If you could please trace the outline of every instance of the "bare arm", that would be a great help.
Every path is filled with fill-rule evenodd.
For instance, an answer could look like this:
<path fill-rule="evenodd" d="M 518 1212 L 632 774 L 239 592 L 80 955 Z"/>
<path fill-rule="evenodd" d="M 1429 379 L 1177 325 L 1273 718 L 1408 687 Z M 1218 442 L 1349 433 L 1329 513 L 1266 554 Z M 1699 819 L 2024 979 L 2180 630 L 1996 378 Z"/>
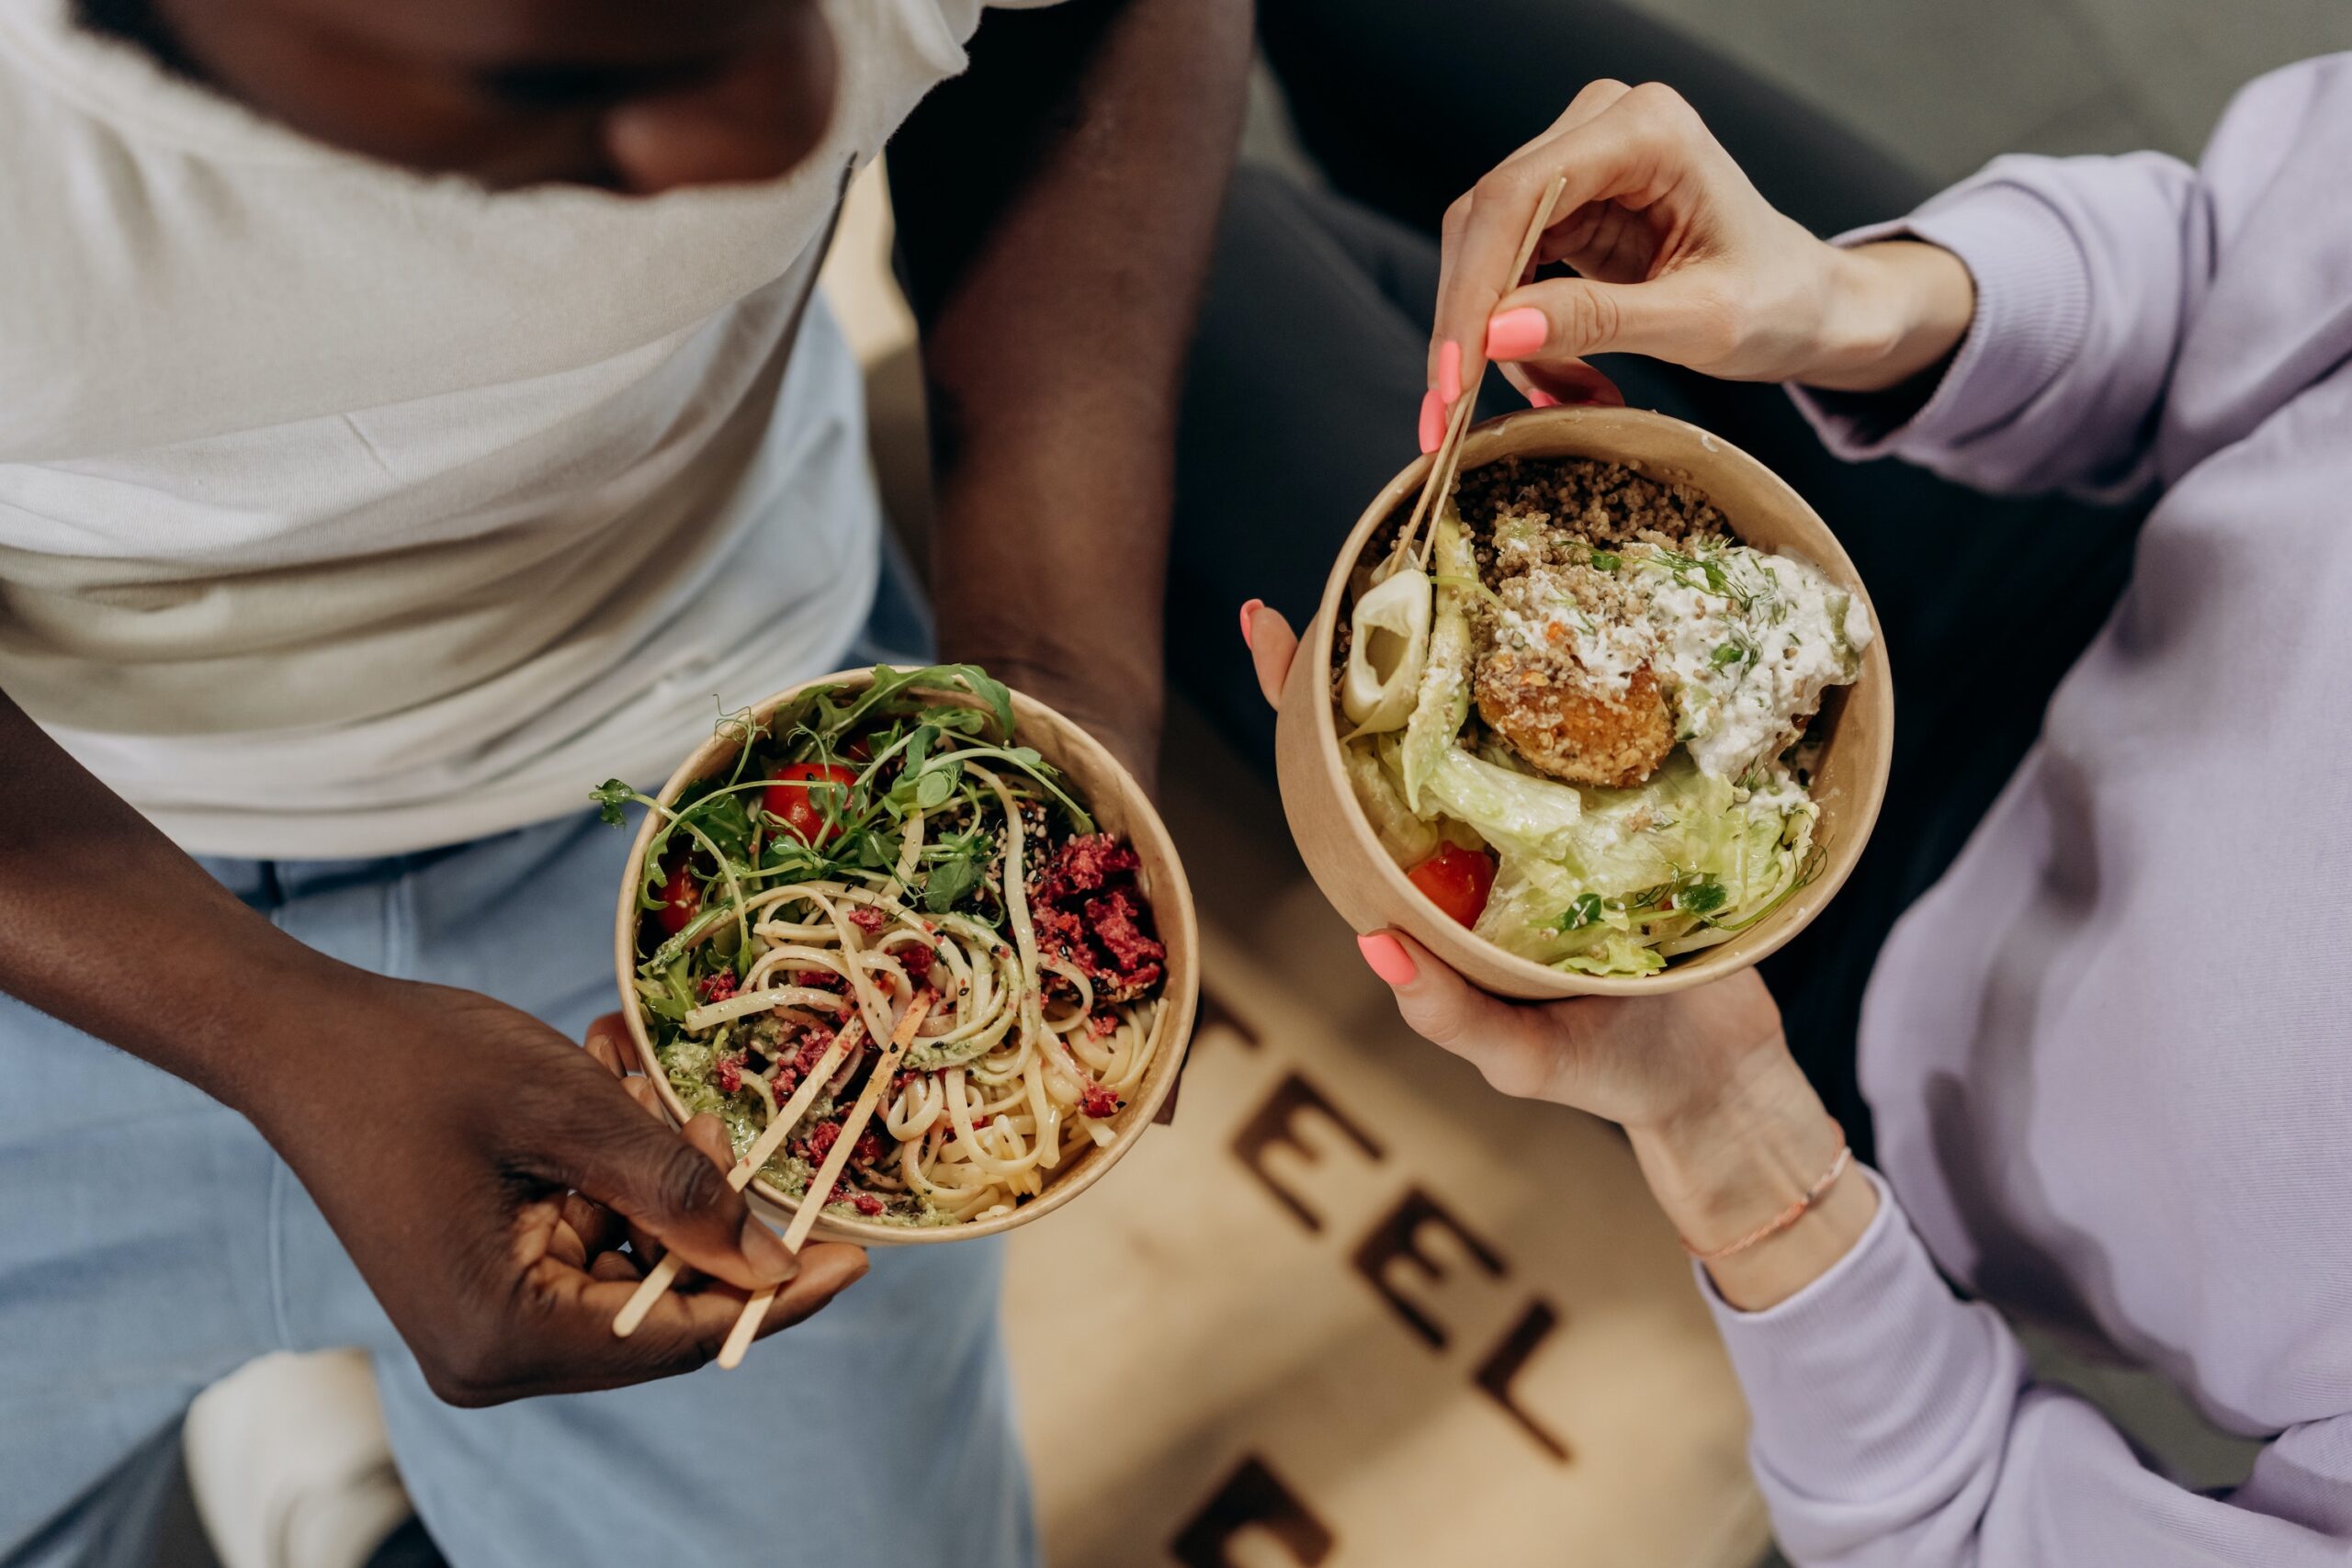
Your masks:
<path fill-rule="evenodd" d="M 1161 696 L 1161 618 L 1178 390 L 1241 111 L 1250 35 L 1247 0 L 1072 0 L 1047 11 L 990 14 L 974 42 L 971 72 L 928 100 L 891 147 L 891 172 L 910 292 L 923 328 L 941 510 L 935 557 L 941 643 L 948 656 L 976 660 L 1090 724 L 1148 776 L 1156 754 Z"/>
<path fill-rule="evenodd" d="M 668 1300 L 632 1339 L 614 1340 L 607 1325 L 632 1289 L 635 1272 L 617 1256 L 592 1257 L 619 1241 L 614 1210 L 740 1286 L 778 1278 L 788 1266 L 779 1245 L 723 1181 L 718 1150 L 695 1147 L 647 1116 L 618 1084 L 609 1041 L 584 1052 L 540 1022 L 482 996 L 374 976 L 307 949 L 234 897 L 0 694 L 0 794 L 13 804 L 9 829 L 0 835 L 0 989 L 191 1082 L 251 1119 L 305 1183 L 443 1396 L 464 1404 L 629 1382 L 696 1365 L 717 1352 L 742 1297 L 719 1289 Z M 800 1278 L 777 1300 L 771 1328 L 805 1317 L 865 1270 L 857 1248 L 810 1248 Z"/>

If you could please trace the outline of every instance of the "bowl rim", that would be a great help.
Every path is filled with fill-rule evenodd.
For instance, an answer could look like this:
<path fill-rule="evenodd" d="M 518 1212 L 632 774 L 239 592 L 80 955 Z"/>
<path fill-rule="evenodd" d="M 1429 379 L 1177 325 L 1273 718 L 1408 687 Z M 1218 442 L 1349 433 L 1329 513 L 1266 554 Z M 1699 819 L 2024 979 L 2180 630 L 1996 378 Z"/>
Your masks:
<path fill-rule="evenodd" d="M 1344 803 L 1343 818 L 1362 860 L 1373 865 L 1392 899 L 1402 898 L 1443 930 L 1456 930 L 1531 997 L 1656 996 L 1707 983 L 1748 968 L 1778 951 L 1814 921 L 1850 877 L 1881 813 L 1891 771 L 1894 727 L 1892 675 L 1883 623 L 1862 579 L 1835 533 L 1803 497 L 1773 470 L 1735 443 L 1690 423 L 1656 411 L 1614 406 L 1572 405 L 1515 412 L 1472 424 L 1463 441 L 1492 446 L 1502 434 L 1529 425 L 1643 423 L 1699 441 L 1713 457 L 1744 468 L 1783 500 L 1791 514 L 1809 524 L 1826 549 L 1802 553 L 1860 599 L 1874 630 L 1856 682 L 1839 689 L 1838 724 L 1843 726 L 1857 701 L 1871 705 L 1882 741 L 1865 786 L 1843 814 L 1849 827 L 1815 881 L 1810 910 L 1803 919 L 1766 924 L 1643 976 L 1590 976 L 1562 971 L 1510 952 L 1461 926 L 1416 886 L 1380 844 L 1346 776 L 1329 685 L 1337 621 L 1354 566 L 1370 538 L 1423 483 L 1436 455 L 1425 453 L 1400 471 L 1372 500 L 1337 554 L 1294 666 L 1292 679 L 1315 679 L 1309 709 L 1319 757 Z M 1655 478 L 1642 459 L 1593 458 L 1619 463 Z M 1713 488 L 1685 475 L 1682 481 L 1715 499 Z M 1462 470 L 1485 465 L 1464 458 Z"/>
<path fill-rule="evenodd" d="M 1153 802 L 1121 761 L 1080 725 L 1043 702 L 1009 686 L 1015 717 L 1015 738 L 1068 774 L 1063 756 L 1074 749 L 1116 787 L 1129 842 L 1148 841 L 1173 886 L 1146 887 L 1160 941 L 1168 951 L 1161 1025 L 1167 1033 L 1137 1094 L 1114 1118 L 1111 1143 L 1080 1150 L 1041 1193 L 1008 1214 L 954 1225 L 896 1226 L 820 1212 L 811 1238 L 850 1241 L 869 1246 L 909 1246 L 980 1239 L 1033 1222 L 1074 1199 L 1118 1163 L 1151 1124 L 1180 1078 L 1198 1010 L 1200 945 L 1196 908 L 1181 855 Z M 646 809 L 625 863 L 615 916 L 614 954 L 621 1015 L 641 1068 L 673 1126 L 683 1125 L 690 1114 L 657 1062 L 634 983 L 640 870 L 653 837 L 656 813 Z M 796 683 L 721 719 L 722 726 L 748 714 L 752 724 L 763 723 L 779 708 L 823 686 L 869 684 L 880 664 L 848 668 Z M 653 797 L 666 807 L 688 785 L 734 756 L 740 745 L 719 728 L 684 760 Z M 797 1213 L 799 1201 L 756 1175 L 745 1193 L 789 1217 Z M 969 705 L 978 700 L 956 688 L 911 688 Z M 1096 788 L 1087 805 L 1096 808 L 1102 791 Z"/>

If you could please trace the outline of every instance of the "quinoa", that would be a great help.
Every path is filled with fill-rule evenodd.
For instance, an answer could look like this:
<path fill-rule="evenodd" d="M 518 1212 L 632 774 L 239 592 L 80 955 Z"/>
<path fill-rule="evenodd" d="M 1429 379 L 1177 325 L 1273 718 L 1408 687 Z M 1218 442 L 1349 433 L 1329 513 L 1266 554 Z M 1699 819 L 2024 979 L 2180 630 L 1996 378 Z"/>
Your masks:
<path fill-rule="evenodd" d="M 1464 524 L 1481 546 L 1482 565 L 1498 534 L 1523 534 L 1543 543 L 1528 549 L 1529 564 L 1563 565 L 1588 559 L 1592 548 L 1611 549 L 1641 541 L 1677 550 L 1706 538 L 1729 541 L 1731 530 L 1720 511 L 1700 491 L 1686 484 L 1652 479 L 1621 464 L 1595 459 L 1509 457 L 1463 472 L 1458 483 L 1457 506 Z M 1517 530 L 1506 526 L 1512 523 L 1534 525 Z"/>

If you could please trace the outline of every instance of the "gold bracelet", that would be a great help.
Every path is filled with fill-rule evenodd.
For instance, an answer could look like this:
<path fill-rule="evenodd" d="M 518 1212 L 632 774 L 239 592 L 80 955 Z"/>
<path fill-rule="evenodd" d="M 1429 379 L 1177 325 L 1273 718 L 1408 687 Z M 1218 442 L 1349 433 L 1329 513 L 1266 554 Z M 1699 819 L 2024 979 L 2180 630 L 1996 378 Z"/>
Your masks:
<path fill-rule="evenodd" d="M 1843 1144 L 1830 1167 L 1803 1195 L 1770 1221 L 1725 1246 L 1707 1252 L 1693 1247 L 1687 1238 L 1679 1238 L 1685 1250 L 1697 1262 L 1708 1264 L 1726 1258 L 1790 1228 L 1799 1221 L 1839 1179 L 1851 1162 L 1851 1145 Z"/>

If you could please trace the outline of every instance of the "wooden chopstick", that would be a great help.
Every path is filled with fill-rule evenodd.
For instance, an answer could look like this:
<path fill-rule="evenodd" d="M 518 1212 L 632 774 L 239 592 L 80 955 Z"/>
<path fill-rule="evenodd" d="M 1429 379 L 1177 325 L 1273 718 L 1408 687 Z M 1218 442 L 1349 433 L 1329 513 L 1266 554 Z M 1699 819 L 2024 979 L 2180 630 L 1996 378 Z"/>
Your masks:
<path fill-rule="evenodd" d="M 1408 523 L 1392 551 L 1392 559 L 1399 563 L 1414 553 L 1414 542 L 1430 510 L 1433 497 L 1442 493 L 1440 480 L 1449 456 L 1458 449 L 1458 443 L 1476 401 L 1475 391 L 1467 389 L 1450 412 L 1439 446 L 1431 456 L 1430 467 Z"/>
<path fill-rule="evenodd" d="M 726 1175 L 729 1188 L 741 1191 L 772 1156 L 816 1099 L 849 1053 L 856 1048 L 864 1032 L 863 1019 L 854 1014 L 794 1093 Z M 665 1253 L 613 1321 L 614 1336 L 626 1338 L 638 1328 L 653 1305 L 674 1281 L 684 1266 L 681 1255 L 673 1250 Z"/>
<path fill-rule="evenodd" d="M 1417 564 L 1425 570 L 1432 549 L 1435 525 L 1432 501 L 1438 511 L 1458 475 L 1462 446 L 1488 366 L 1482 354 L 1478 380 L 1464 388 L 1450 417 L 1444 435 L 1427 472 L 1422 491 L 1390 557 L 1391 562 L 1401 563 L 1411 553 L 1426 514 L 1431 520 L 1428 536 L 1420 538 Z M 1514 288 L 1523 277 L 1566 187 L 1567 176 L 1564 174 L 1553 180 L 1524 236 L 1510 278 Z"/>
<path fill-rule="evenodd" d="M 905 1053 L 933 1004 L 934 998 L 925 994 L 915 998 L 899 1020 L 884 1052 L 875 1065 L 864 1089 L 816 1175 L 810 1180 L 783 1240 L 787 1250 L 798 1254 Z M 740 1365 L 777 1292 L 772 1287 L 757 1292 L 748 1300 L 716 1359 L 723 1370 Z"/>

